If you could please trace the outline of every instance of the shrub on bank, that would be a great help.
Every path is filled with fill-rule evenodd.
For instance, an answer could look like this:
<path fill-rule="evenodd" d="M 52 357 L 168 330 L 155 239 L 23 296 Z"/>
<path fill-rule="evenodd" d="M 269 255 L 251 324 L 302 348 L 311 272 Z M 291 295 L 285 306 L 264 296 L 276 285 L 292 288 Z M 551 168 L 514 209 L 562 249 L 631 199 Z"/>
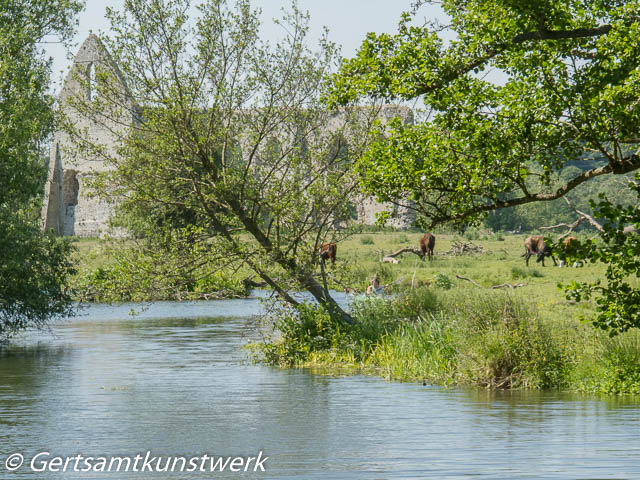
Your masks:
<path fill-rule="evenodd" d="M 354 367 L 392 379 L 419 381 L 449 385 L 476 385 L 491 388 L 561 389 L 579 391 L 617 393 L 640 393 L 640 337 L 622 336 L 611 340 L 585 326 L 546 322 L 538 318 L 537 310 L 526 298 L 503 291 L 443 290 L 423 287 L 393 298 L 368 297 L 354 301 L 352 314 L 359 322 L 352 327 L 334 321 L 328 313 L 316 305 L 307 305 L 291 310 L 292 314 L 279 317 L 276 324 L 278 334 L 258 346 L 266 363 L 283 366 Z"/>
<path fill-rule="evenodd" d="M 184 259 L 165 255 L 160 259 L 150 257 L 134 249 L 119 251 L 119 256 L 114 262 L 96 268 L 77 276 L 71 286 L 79 302 L 112 303 L 169 300 L 186 300 L 220 298 L 234 298 L 246 296 L 246 288 L 240 280 L 228 272 L 219 270 L 208 273 L 206 264 L 195 267 L 190 266 Z"/>
<path fill-rule="evenodd" d="M 640 394 L 640 332 L 630 331 L 612 338 L 606 337 L 599 331 L 594 333 L 591 343 L 593 351 L 591 355 L 581 358 L 573 373 L 576 390 L 591 393 L 624 394 Z"/>

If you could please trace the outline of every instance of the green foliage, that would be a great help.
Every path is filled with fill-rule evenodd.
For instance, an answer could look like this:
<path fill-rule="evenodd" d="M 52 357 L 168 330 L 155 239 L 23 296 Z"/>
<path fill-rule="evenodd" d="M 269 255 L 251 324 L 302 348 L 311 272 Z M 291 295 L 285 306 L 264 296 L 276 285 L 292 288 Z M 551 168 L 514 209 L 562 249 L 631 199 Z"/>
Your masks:
<path fill-rule="evenodd" d="M 640 275 L 640 237 L 636 230 L 640 225 L 640 212 L 636 205 L 619 205 L 602 194 L 599 202 L 591 204 L 598 217 L 604 219 L 599 240 L 583 240 L 572 252 L 575 259 L 594 263 L 599 262 L 608 266 L 605 273 L 606 285 L 599 280 L 594 282 L 579 282 L 573 281 L 564 286 L 568 299 L 582 301 L 595 297 L 598 314 L 592 321 L 593 325 L 615 335 L 631 328 L 640 328 L 640 290 L 636 280 Z M 629 183 L 629 188 L 640 198 L 639 176 L 635 176 L 637 181 Z"/>
<path fill-rule="evenodd" d="M 467 335 L 463 341 L 466 345 L 466 351 L 473 352 L 473 356 L 463 357 L 460 367 L 465 372 L 463 376 L 473 378 L 474 383 L 494 388 L 561 388 L 565 386 L 570 366 L 566 353 L 557 342 L 549 328 L 536 319 L 520 312 L 518 316 L 509 313 L 510 304 L 503 305 L 503 318 L 488 325 L 489 328 L 479 331 L 477 335 Z"/>
<path fill-rule="evenodd" d="M 383 326 L 390 325 L 394 321 L 396 309 L 393 301 L 384 297 L 375 295 L 354 298 L 352 306 L 352 313 L 358 319 L 360 324 L 367 325 L 378 324 Z"/>
<path fill-rule="evenodd" d="M 426 111 L 413 124 L 399 117 L 378 127 L 374 141 L 357 165 L 365 190 L 383 200 L 411 199 L 422 216 L 420 222 L 426 226 L 452 221 L 465 225 L 479 222 L 485 213 L 498 209 L 545 201 L 528 213 L 533 227 L 550 218 L 551 212 L 568 209 L 545 202 L 558 198 L 592 178 L 610 173 L 623 174 L 640 168 L 635 142 L 640 123 L 640 40 L 639 1 L 591 2 L 556 0 L 541 2 L 431 0 L 419 3 L 439 6 L 449 18 L 444 26 L 435 20 L 414 27 L 410 14 L 403 16 L 396 35 L 369 33 L 354 58 L 344 62 L 335 76 L 328 100 L 331 105 L 344 105 L 360 101 L 381 102 L 423 99 Z M 493 228 L 514 229 L 519 225 L 496 216 L 492 221 Z M 500 82 L 491 82 L 498 74 Z"/>
<path fill-rule="evenodd" d="M 610 393 L 629 393 L 636 394 L 640 393 L 640 344 L 637 334 L 633 337 L 622 340 L 618 338 L 610 340 L 606 345 L 603 354 L 604 366 L 604 374 L 600 380 L 601 384 L 600 390 Z"/>
<path fill-rule="evenodd" d="M 352 305 L 352 314 L 358 321 L 353 325 L 346 325 L 336 322 L 323 307 L 311 304 L 303 304 L 293 307 L 278 303 L 268 305 L 268 316 L 275 319 L 273 323 L 276 333 L 257 346 L 265 362 L 282 366 L 294 366 L 302 364 L 315 354 L 331 350 L 348 351 L 350 356 L 358 361 L 362 361 L 374 351 L 381 338 L 398 328 L 398 318 L 409 321 L 419 315 L 427 315 L 434 310 L 436 300 L 432 293 L 426 290 L 421 290 L 424 295 L 403 296 L 396 300 L 375 295 L 356 298 Z"/>
<path fill-rule="evenodd" d="M 490 212 L 484 223 L 495 230 L 532 230 L 544 225 L 575 221 L 575 213 L 558 199 L 567 194 L 578 204 L 605 191 L 620 204 L 616 206 L 604 198 L 592 208 L 595 217 L 605 219 L 601 245 L 586 241 L 580 258 L 607 264 L 606 284 L 572 282 L 567 289 L 570 300 L 596 299 L 599 314 L 591 323 L 614 334 L 640 325 L 640 293 L 629 277 L 639 275 L 639 235 L 623 235 L 624 225 L 640 226 L 637 201 L 620 194 L 619 178 L 640 168 L 637 140 L 640 123 L 640 2 L 591 2 L 556 0 L 541 2 L 515 2 L 503 0 L 470 3 L 459 0 L 427 1 L 418 4 L 439 5 L 450 18 L 445 28 L 435 20 L 420 27 L 413 26 L 409 13 L 402 18 L 397 35 L 369 34 L 354 58 L 344 62 L 334 77 L 328 103 L 343 105 L 362 100 L 377 101 L 423 99 L 429 113 L 412 124 L 399 116 L 378 127 L 374 141 L 357 164 L 364 190 L 383 200 L 410 199 L 416 204 L 423 226 L 453 221 L 463 228 L 478 223 Z M 491 82 L 488 73 L 501 75 L 500 82 Z"/>
<path fill-rule="evenodd" d="M 8 211 L 0 206 L 0 249 L 3 253 L 0 262 L 0 342 L 7 339 L 18 331 L 31 327 L 43 328 L 52 317 L 62 317 L 70 315 L 73 311 L 71 297 L 64 287 L 67 280 L 76 270 L 69 259 L 72 248 L 69 241 L 57 238 L 52 234 L 41 232 L 37 223 L 32 217 L 22 212 Z"/>
<path fill-rule="evenodd" d="M 574 374 L 577 390 L 593 393 L 622 394 L 640 394 L 640 338 L 637 330 L 618 335 L 614 338 L 605 338 L 599 341 L 592 342 L 595 349 L 594 353 L 578 363 Z"/>
<path fill-rule="evenodd" d="M 414 323 L 402 325 L 397 330 L 382 337 L 380 341 L 367 360 L 380 368 L 389 378 L 406 379 L 428 379 L 446 384 L 453 383 L 455 375 L 456 351 L 452 331 L 441 316 L 429 316 L 424 318 L 420 318 Z"/>
<path fill-rule="evenodd" d="M 261 351 L 268 363 L 284 366 L 293 366 L 298 364 L 308 357 L 312 352 L 329 349 L 347 341 L 348 337 L 341 333 L 341 324 L 321 306 L 306 303 L 302 303 L 296 306 L 279 305 L 270 313 L 278 316 L 274 325 L 280 336 L 277 340 L 271 340 L 263 344 Z"/>
<path fill-rule="evenodd" d="M 352 313 L 359 323 L 346 329 L 332 322 L 327 313 L 316 307 L 305 306 L 293 316 L 287 314 L 279 316 L 275 326 L 280 333 L 260 345 L 264 360 L 279 365 L 304 365 L 343 362 L 369 368 L 390 378 L 431 381 L 447 384 L 473 384 L 499 388 L 560 388 L 565 386 L 572 363 L 571 351 L 563 351 L 559 340 L 551 328 L 535 318 L 529 305 L 522 300 L 499 292 L 491 292 L 477 295 L 421 288 L 392 299 L 369 297 L 355 301 Z"/>
<path fill-rule="evenodd" d="M 374 240 L 373 237 L 369 236 L 361 236 L 360 239 L 360 243 L 363 245 L 372 245 L 374 244 Z"/>
<path fill-rule="evenodd" d="M 104 303 L 141 302 L 163 300 L 184 300 L 229 298 L 246 296 L 247 290 L 241 279 L 228 270 L 219 270 L 220 261 L 209 252 L 195 248 L 149 249 L 147 243 L 142 245 L 116 246 L 110 254 L 113 259 L 110 263 L 100 266 L 77 277 L 72 284 L 76 297 L 79 301 Z"/>
<path fill-rule="evenodd" d="M 438 296 L 432 289 L 425 287 L 421 287 L 417 289 L 398 296 L 393 303 L 396 318 L 408 321 L 415 318 L 426 318 L 431 316 L 437 312 L 443 309 Z"/>
<path fill-rule="evenodd" d="M 71 299 L 63 286 L 74 270 L 68 259 L 72 250 L 70 243 L 40 231 L 38 216 L 46 173 L 42 160 L 43 152 L 41 146 L 45 144 L 54 126 L 54 99 L 49 93 L 50 61 L 44 57 L 40 42 L 46 35 L 56 35 L 65 43 L 72 37 L 75 15 L 81 7 L 81 2 L 66 0 L 51 2 L 18 1 L 0 2 L 0 253 L 0 343 L 26 327 L 43 327 L 51 317 L 71 315 Z"/>
<path fill-rule="evenodd" d="M 434 275 L 434 285 L 442 289 L 447 290 L 451 289 L 455 284 L 454 283 L 446 274 L 442 273 L 438 273 Z"/>

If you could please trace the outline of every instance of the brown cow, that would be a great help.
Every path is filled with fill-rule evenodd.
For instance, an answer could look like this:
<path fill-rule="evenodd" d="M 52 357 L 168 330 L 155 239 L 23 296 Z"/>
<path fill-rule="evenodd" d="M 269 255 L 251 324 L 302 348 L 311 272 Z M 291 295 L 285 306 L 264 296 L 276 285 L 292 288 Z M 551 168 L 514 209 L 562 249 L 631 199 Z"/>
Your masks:
<path fill-rule="evenodd" d="M 333 242 L 327 242 L 321 244 L 318 248 L 318 253 L 320 257 L 323 261 L 330 259 L 333 265 L 335 264 L 337 249 L 337 245 Z"/>
<path fill-rule="evenodd" d="M 552 251 L 551 247 L 546 244 L 543 236 L 537 235 L 539 236 L 531 236 L 526 239 L 524 244 L 525 248 L 525 255 L 526 265 L 528 266 L 529 259 L 533 254 L 537 255 L 536 263 L 541 262 L 544 268 L 544 257 L 551 257 L 554 263 L 554 267 L 558 265 Z"/>
<path fill-rule="evenodd" d="M 561 257 L 560 266 L 561 266 L 565 263 L 569 266 L 570 261 L 567 259 L 571 257 L 571 253 L 575 253 L 575 250 L 579 243 L 577 238 L 573 236 L 569 236 L 564 240 L 563 245 L 564 245 L 562 259 Z"/>
<path fill-rule="evenodd" d="M 431 260 L 433 255 L 435 243 L 435 236 L 429 233 L 425 233 L 420 240 L 420 248 L 422 253 L 421 257 L 423 261 L 425 254 L 428 255 L 429 260 Z"/>

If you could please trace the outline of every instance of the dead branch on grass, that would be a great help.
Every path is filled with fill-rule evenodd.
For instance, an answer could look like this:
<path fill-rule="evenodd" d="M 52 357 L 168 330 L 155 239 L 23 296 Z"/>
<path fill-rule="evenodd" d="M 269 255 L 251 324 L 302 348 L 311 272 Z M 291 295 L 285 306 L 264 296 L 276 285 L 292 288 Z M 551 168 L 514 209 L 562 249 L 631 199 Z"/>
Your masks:
<path fill-rule="evenodd" d="M 451 249 L 443 253 L 442 255 L 450 255 L 454 256 L 463 255 L 479 254 L 490 253 L 481 245 L 477 245 L 472 242 L 466 242 L 454 241 L 452 244 Z"/>
<path fill-rule="evenodd" d="M 475 281 L 473 279 L 456 274 L 456 278 L 467 281 L 478 287 L 483 288 L 495 289 L 504 288 L 508 288 L 513 289 L 526 286 L 528 285 L 526 283 L 522 283 L 512 284 L 507 282 L 502 284 L 490 286 L 491 287 L 484 287 Z"/>

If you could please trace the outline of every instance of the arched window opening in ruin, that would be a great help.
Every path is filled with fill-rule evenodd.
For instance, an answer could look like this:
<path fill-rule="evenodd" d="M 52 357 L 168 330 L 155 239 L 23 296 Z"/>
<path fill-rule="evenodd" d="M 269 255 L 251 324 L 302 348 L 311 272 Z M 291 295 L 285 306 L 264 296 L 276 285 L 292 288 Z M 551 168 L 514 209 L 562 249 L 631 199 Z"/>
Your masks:
<path fill-rule="evenodd" d="M 87 96 L 90 101 L 96 98 L 97 93 L 96 88 L 96 71 L 95 67 L 93 63 L 89 63 L 87 69 Z"/>
<path fill-rule="evenodd" d="M 65 206 L 73 206 L 77 205 L 78 201 L 79 183 L 77 177 L 77 172 L 74 170 L 65 170 L 63 176 L 62 195 L 63 199 L 63 203 Z"/>

